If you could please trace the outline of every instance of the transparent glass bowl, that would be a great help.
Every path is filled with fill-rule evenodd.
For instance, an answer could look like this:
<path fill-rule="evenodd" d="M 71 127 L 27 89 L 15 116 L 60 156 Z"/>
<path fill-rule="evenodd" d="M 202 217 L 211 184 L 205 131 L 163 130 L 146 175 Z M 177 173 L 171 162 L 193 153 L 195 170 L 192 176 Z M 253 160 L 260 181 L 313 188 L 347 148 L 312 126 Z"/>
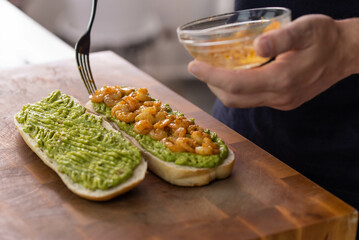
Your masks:
<path fill-rule="evenodd" d="M 253 43 L 254 39 L 263 33 L 275 29 L 281 28 L 291 21 L 291 12 L 289 9 L 277 7 L 272 7 L 268 8 L 262 8 L 243 10 L 214 16 L 193 21 L 177 28 L 177 32 L 179 40 L 193 57 L 198 60 L 208 63 L 214 66 L 230 69 L 238 69 L 256 67 L 268 61 L 270 59 L 257 56 L 254 50 Z"/>

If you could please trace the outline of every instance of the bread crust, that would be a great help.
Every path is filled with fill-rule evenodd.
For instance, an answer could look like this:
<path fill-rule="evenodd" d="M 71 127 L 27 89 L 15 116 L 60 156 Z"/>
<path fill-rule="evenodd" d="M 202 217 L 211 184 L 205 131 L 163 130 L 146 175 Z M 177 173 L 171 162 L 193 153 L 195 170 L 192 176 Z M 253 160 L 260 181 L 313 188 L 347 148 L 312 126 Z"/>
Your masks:
<path fill-rule="evenodd" d="M 138 185 L 144 179 L 147 169 L 147 162 L 142 158 L 141 162 L 135 169 L 132 176 L 125 182 L 107 190 L 91 190 L 84 187 L 80 184 L 73 182 L 71 178 L 65 174 L 61 173 L 57 171 L 57 163 L 52 159 L 47 156 L 44 151 L 37 146 L 37 142 L 28 134 L 23 131 L 24 126 L 17 121 L 15 114 L 14 119 L 15 125 L 25 142 L 37 155 L 47 166 L 57 173 L 57 174 L 68 188 L 74 193 L 79 196 L 89 200 L 98 201 L 105 201 L 111 199 L 124 193 L 130 190 Z M 117 131 L 106 121 L 102 121 L 102 126 L 111 131 Z M 75 102 L 79 104 L 79 103 L 76 99 L 72 97 Z"/>
<path fill-rule="evenodd" d="M 183 166 L 170 162 L 165 161 L 153 155 L 142 147 L 134 138 L 130 136 L 119 128 L 114 122 L 110 122 L 111 125 L 129 139 L 133 144 L 139 148 L 142 154 L 148 163 L 148 168 L 154 173 L 166 181 L 174 185 L 181 186 L 190 187 L 207 185 L 212 181 L 216 179 L 222 179 L 226 178 L 231 174 L 234 164 L 235 156 L 232 150 L 228 148 L 229 153 L 226 159 L 222 163 L 222 164 L 214 168 L 199 168 L 187 166 Z M 85 106 L 87 110 L 102 117 L 107 120 L 103 114 L 97 113 L 94 109 L 91 101 L 88 101 Z"/>

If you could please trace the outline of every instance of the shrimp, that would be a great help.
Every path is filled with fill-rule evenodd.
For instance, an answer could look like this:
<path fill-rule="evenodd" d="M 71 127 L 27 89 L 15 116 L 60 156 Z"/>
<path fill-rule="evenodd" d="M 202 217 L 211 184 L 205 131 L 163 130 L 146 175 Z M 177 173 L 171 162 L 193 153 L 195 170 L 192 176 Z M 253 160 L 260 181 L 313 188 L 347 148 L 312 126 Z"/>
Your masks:
<path fill-rule="evenodd" d="M 180 126 L 176 124 L 172 123 L 171 123 L 168 125 L 169 127 L 172 131 L 176 131 Z"/>
<path fill-rule="evenodd" d="M 144 101 L 142 102 L 152 100 L 152 98 L 148 96 L 148 90 L 145 88 L 140 88 L 136 91 L 136 95 L 135 98 L 139 101 Z"/>
<path fill-rule="evenodd" d="M 119 92 L 114 92 L 109 94 L 104 97 L 104 102 L 106 106 L 110 107 L 114 107 L 121 99 L 121 93 Z"/>
<path fill-rule="evenodd" d="M 134 128 L 133 128 L 135 132 L 140 134 L 144 134 L 144 135 L 149 133 L 152 129 L 152 125 L 149 121 L 145 120 L 141 120 L 139 121 L 134 124 Z"/>
<path fill-rule="evenodd" d="M 114 116 L 118 111 L 120 112 L 129 113 L 130 111 L 128 104 L 124 101 L 122 101 L 118 103 L 112 108 L 111 113 L 111 115 Z"/>
<path fill-rule="evenodd" d="M 218 149 L 219 147 L 217 144 L 212 141 L 209 137 L 205 137 L 203 140 L 202 146 L 206 147 L 209 146 L 210 146 L 214 149 Z"/>
<path fill-rule="evenodd" d="M 132 93 L 135 89 L 133 88 L 128 87 L 125 87 L 121 88 L 121 94 L 126 96 Z"/>
<path fill-rule="evenodd" d="M 178 129 L 174 131 L 173 136 L 178 137 L 185 137 L 186 135 L 186 129 L 182 127 L 179 127 Z"/>
<path fill-rule="evenodd" d="M 182 148 L 189 152 L 195 152 L 195 151 L 194 147 L 195 143 L 193 139 L 182 137 L 180 137 L 176 139 L 175 145 L 177 145 L 177 146 Z"/>
<path fill-rule="evenodd" d="M 187 151 L 183 148 L 177 145 L 170 141 L 162 141 L 169 150 L 173 152 L 184 152 Z M 165 137 L 164 139 L 166 139 Z"/>
<path fill-rule="evenodd" d="M 139 101 L 134 98 L 130 96 L 127 96 L 122 99 L 128 104 L 129 108 L 130 111 L 132 112 L 138 109 L 140 106 Z"/>
<path fill-rule="evenodd" d="M 182 120 L 179 125 L 184 128 L 187 129 L 189 126 L 194 124 L 193 121 L 190 120 L 186 118 L 182 119 Z"/>
<path fill-rule="evenodd" d="M 194 131 L 199 131 L 203 132 L 204 131 L 202 127 L 200 127 L 197 125 L 193 125 L 195 124 L 188 126 L 187 130 L 190 134 Z"/>
<path fill-rule="evenodd" d="M 153 106 L 154 101 L 145 101 L 143 104 L 143 106 L 149 107 Z"/>
<path fill-rule="evenodd" d="M 170 136 L 168 137 L 164 139 L 163 138 L 161 142 L 165 143 L 166 142 L 170 142 L 174 144 L 175 143 L 177 138 L 172 136 Z"/>
<path fill-rule="evenodd" d="M 203 132 L 199 131 L 192 131 L 191 134 L 191 138 L 197 142 L 195 143 L 199 143 L 197 144 L 202 145 L 204 137 L 205 138 L 209 138 L 209 135 Z"/>
<path fill-rule="evenodd" d="M 167 137 L 167 133 L 162 129 L 158 128 L 157 129 L 153 129 L 149 132 L 149 136 L 153 139 L 157 140 L 161 140 Z"/>
<path fill-rule="evenodd" d="M 160 111 L 162 109 L 162 105 L 161 101 L 156 100 L 156 101 L 153 102 L 153 106 L 158 110 L 156 111 Z"/>
<path fill-rule="evenodd" d="M 119 92 L 122 93 L 120 92 L 121 88 L 117 86 L 107 86 L 105 85 L 102 89 L 101 87 L 101 91 L 106 95 Z"/>
<path fill-rule="evenodd" d="M 131 112 L 127 113 L 119 111 L 117 111 L 115 115 L 117 119 L 121 120 L 122 121 L 127 123 L 131 123 L 135 121 L 136 114 L 135 116 L 135 114 Z"/>
<path fill-rule="evenodd" d="M 170 125 L 171 129 L 175 130 L 179 128 L 180 127 L 182 127 L 186 129 L 193 123 L 191 120 L 189 120 L 182 116 L 170 115 L 166 117 L 171 120 L 172 124 Z"/>
<path fill-rule="evenodd" d="M 164 119 L 164 120 L 156 122 L 153 127 L 155 129 L 163 129 L 171 123 L 169 119 Z"/>
<path fill-rule="evenodd" d="M 168 114 L 168 113 L 164 111 L 161 111 L 157 112 L 155 116 L 156 122 L 158 122 L 166 119 L 166 118 Z M 170 121 L 171 120 L 167 119 L 169 122 L 170 124 Z"/>
<path fill-rule="evenodd" d="M 114 96 L 117 96 L 119 92 L 120 96 L 119 98 L 116 98 L 116 100 L 118 100 L 122 97 L 121 96 L 120 88 L 117 86 L 112 86 L 110 87 L 105 85 L 105 86 L 100 89 L 96 90 L 94 94 L 90 96 L 90 100 L 94 102 L 105 102 L 105 104 L 108 106 L 106 103 L 107 102 L 109 102 L 108 95 L 115 94 L 115 95 L 110 97 L 111 99 L 115 99 Z M 113 104 L 113 106 L 116 104 L 112 103 L 109 105 Z"/>
<path fill-rule="evenodd" d="M 144 113 L 148 113 L 152 115 L 155 115 L 157 113 L 157 109 L 154 107 L 146 107 L 142 109 L 143 114 Z"/>
<path fill-rule="evenodd" d="M 166 118 L 170 120 L 172 122 L 176 119 L 176 115 L 168 114 Z"/>
<path fill-rule="evenodd" d="M 180 125 L 183 120 L 184 118 L 185 120 L 185 117 L 176 115 L 176 117 L 173 122 L 178 125 Z"/>
<path fill-rule="evenodd" d="M 135 119 L 136 123 L 138 121 L 145 120 L 151 123 L 152 124 L 156 123 L 155 122 L 155 117 L 151 114 L 147 112 L 143 112 L 139 114 L 138 114 Z"/>
<path fill-rule="evenodd" d="M 155 107 L 157 111 L 157 112 L 161 110 L 161 104 L 163 104 L 159 101 L 158 100 L 154 101 L 145 101 L 143 104 L 144 106 L 149 107 Z"/>
<path fill-rule="evenodd" d="M 213 154 L 213 150 L 211 146 L 204 147 L 202 146 L 197 146 L 195 149 L 195 153 L 202 155 L 209 155 Z"/>
<path fill-rule="evenodd" d="M 97 89 L 99 90 L 96 90 L 94 94 L 89 97 L 92 102 L 94 102 L 98 103 L 103 102 L 104 98 L 104 94 L 102 90 L 101 89 Z"/>

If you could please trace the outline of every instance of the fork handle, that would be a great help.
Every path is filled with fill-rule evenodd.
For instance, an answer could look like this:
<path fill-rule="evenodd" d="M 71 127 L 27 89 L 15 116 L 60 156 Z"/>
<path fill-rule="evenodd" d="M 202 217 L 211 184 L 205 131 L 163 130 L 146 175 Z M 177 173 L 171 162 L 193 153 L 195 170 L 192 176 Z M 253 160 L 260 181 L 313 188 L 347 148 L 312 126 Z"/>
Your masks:
<path fill-rule="evenodd" d="M 88 32 L 91 31 L 95 16 L 97 5 L 97 0 L 93 0 L 92 5 L 92 9 L 90 21 L 89 21 L 87 29 Z"/>

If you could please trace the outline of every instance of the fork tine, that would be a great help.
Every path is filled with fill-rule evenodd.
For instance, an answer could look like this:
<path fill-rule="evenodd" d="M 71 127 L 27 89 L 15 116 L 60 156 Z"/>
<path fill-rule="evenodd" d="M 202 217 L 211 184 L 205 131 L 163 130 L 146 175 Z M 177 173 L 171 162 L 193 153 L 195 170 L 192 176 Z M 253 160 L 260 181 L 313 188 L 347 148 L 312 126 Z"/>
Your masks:
<path fill-rule="evenodd" d="M 86 82 L 86 86 L 88 91 L 90 95 L 92 94 L 92 90 L 90 86 L 90 82 L 89 77 L 87 73 L 87 70 L 85 64 L 84 54 L 81 54 L 80 56 L 80 60 L 82 73 Z"/>
<path fill-rule="evenodd" d="M 92 90 L 93 94 L 95 92 L 97 88 L 93 77 L 90 65 L 90 61 L 89 54 L 86 54 L 85 57 L 85 64 L 86 68 L 88 71 L 89 80 L 90 86 Z"/>
<path fill-rule="evenodd" d="M 83 71 L 84 74 L 86 79 L 90 94 L 93 94 L 94 92 L 94 90 L 91 82 L 93 82 L 89 73 L 88 56 L 88 54 L 82 54 L 81 63 L 82 63 Z"/>
<path fill-rule="evenodd" d="M 78 53 L 76 55 L 76 59 L 79 71 L 82 79 L 87 90 L 90 95 L 91 95 L 91 92 L 89 87 L 87 78 L 86 77 L 83 69 L 82 58 L 82 54 Z"/>

